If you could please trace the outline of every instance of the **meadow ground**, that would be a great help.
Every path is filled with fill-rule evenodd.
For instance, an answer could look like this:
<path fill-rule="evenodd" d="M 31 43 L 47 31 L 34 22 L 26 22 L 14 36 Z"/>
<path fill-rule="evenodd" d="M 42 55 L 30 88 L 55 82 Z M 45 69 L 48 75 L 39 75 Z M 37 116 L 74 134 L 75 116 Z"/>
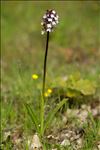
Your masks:
<path fill-rule="evenodd" d="M 50 96 L 45 98 L 47 102 L 52 109 L 58 103 L 57 99 L 62 100 L 61 97 L 68 97 L 70 100 L 62 110 L 57 113 L 51 125 L 47 130 L 44 137 L 46 144 L 46 149 L 64 150 L 72 150 L 76 149 L 87 150 L 99 150 L 100 146 L 100 111 L 99 113 L 100 105 L 100 34 L 100 2 L 98 1 L 48 1 L 2 1 L 1 4 L 1 93 L 1 144 L 1 149 L 14 150 L 14 149 L 25 150 L 30 149 L 28 142 L 32 143 L 32 138 L 35 133 L 34 125 L 30 119 L 29 115 L 28 115 L 24 104 L 29 103 L 39 116 L 42 85 L 43 71 L 43 63 L 45 48 L 45 43 L 46 35 L 41 35 L 41 19 L 46 10 L 52 8 L 56 10 L 59 16 L 59 23 L 54 32 L 50 34 L 49 52 L 48 55 L 47 70 L 46 89 L 52 89 L 52 92 Z M 69 85 L 74 91 L 74 97 L 72 93 L 68 94 L 67 87 L 67 80 L 71 79 Z M 39 79 L 35 80 L 32 79 L 32 74 L 37 74 Z M 77 90 L 82 94 L 81 101 L 77 94 Z M 76 78 L 81 78 L 81 85 L 77 82 Z M 57 93 L 57 89 L 62 89 L 60 94 Z M 95 83 L 94 87 L 89 83 Z M 62 90 L 66 91 L 63 96 Z M 75 81 L 75 86 L 71 85 Z M 76 88 L 78 83 L 79 89 Z M 83 83 L 84 80 L 89 80 Z"/>

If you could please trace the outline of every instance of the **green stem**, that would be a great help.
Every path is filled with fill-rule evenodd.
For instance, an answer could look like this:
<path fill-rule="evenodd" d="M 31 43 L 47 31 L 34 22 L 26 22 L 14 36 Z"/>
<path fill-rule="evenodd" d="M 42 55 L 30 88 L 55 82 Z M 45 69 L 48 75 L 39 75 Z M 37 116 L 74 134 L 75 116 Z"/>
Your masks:
<path fill-rule="evenodd" d="M 44 132 L 44 106 L 45 96 L 44 95 L 45 91 L 45 87 L 46 75 L 46 70 L 47 58 L 48 50 L 49 36 L 49 32 L 47 32 L 47 37 L 46 44 L 46 48 L 44 62 L 43 75 L 43 81 L 42 94 L 41 107 L 41 136 L 43 136 Z"/>

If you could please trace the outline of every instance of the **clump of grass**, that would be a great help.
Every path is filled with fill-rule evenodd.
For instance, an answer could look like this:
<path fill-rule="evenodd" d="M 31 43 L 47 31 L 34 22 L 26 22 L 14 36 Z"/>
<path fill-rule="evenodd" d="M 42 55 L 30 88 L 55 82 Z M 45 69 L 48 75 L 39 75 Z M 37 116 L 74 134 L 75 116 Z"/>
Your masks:
<path fill-rule="evenodd" d="M 89 120 L 88 124 L 84 124 L 85 135 L 84 138 L 84 145 L 82 150 L 89 149 L 93 149 L 94 147 L 94 150 L 96 146 L 97 148 L 97 144 L 100 138 L 99 132 L 100 126 L 100 120 L 97 120 L 95 121 L 91 113 L 89 113 Z"/>

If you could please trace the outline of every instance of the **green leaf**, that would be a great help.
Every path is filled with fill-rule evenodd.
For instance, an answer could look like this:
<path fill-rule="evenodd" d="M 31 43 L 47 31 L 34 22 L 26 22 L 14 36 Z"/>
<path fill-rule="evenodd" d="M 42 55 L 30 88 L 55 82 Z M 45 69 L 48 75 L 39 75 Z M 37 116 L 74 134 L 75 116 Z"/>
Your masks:
<path fill-rule="evenodd" d="M 60 108 L 65 104 L 68 99 L 63 99 L 62 101 L 58 103 L 56 107 L 52 110 L 50 111 L 47 117 L 45 122 L 44 131 L 45 131 L 48 126 L 49 128 L 50 123 L 52 122 L 53 118 Z"/>
<path fill-rule="evenodd" d="M 82 94 L 86 95 L 90 95 L 95 94 L 96 89 L 95 86 L 94 82 L 90 81 L 86 79 L 87 80 L 80 79 L 80 80 L 76 82 L 76 89 L 80 91 L 81 91 Z"/>
<path fill-rule="evenodd" d="M 26 109 L 32 121 L 35 125 L 36 130 L 39 134 L 39 122 L 35 113 L 29 104 L 25 104 Z"/>
<path fill-rule="evenodd" d="M 69 89 L 71 90 L 66 92 L 69 92 L 66 94 L 70 96 L 68 97 L 72 97 L 75 96 L 75 93 L 76 91 L 79 92 L 84 95 L 91 95 L 95 94 L 96 88 L 96 84 L 94 82 L 87 79 L 82 79 L 76 76 L 75 77 L 71 75 L 67 81 L 66 84 L 67 91 Z M 77 92 L 76 94 L 77 97 Z"/>
<path fill-rule="evenodd" d="M 78 97 L 80 94 L 80 92 L 75 89 L 72 89 L 68 88 L 66 93 L 67 97 L 71 98 L 76 97 Z"/>

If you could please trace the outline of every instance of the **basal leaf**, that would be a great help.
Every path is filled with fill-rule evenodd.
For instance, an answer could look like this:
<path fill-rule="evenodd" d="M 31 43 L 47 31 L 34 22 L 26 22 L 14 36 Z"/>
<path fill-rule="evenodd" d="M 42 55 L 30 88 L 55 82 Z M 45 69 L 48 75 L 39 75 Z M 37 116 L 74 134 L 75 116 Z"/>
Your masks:
<path fill-rule="evenodd" d="M 66 92 L 67 97 L 72 98 L 72 97 L 76 97 L 81 93 L 75 89 L 67 89 L 67 94 Z"/>
<path fill-rule="evenodd" d="M 76 82 L 76 89 L 80 91 L 81 91 L 82 94 L 86 95 L 90 95 L 94 94 L 96 90 L 94 82 L 91 81 L 86 79 L 87 80 L 80 79 L 80 80 Z"/>
<path fill-rule="evenodd" d="M 73 97 L 74 94 L 75 96 L 76 91 L 80 92 L 84 95 L 93 95 L 94 94 L 96 90 L 96 86 L 94 82 L 86 79 L 77 78 L 72 75 L 71 75 L 68 80 L 66 84 L 66 88 L 71 90 L 69 91 L 68 91 L 67 95 L 69 95 L 69 97 Z"/>
<path fill-rule="evenodd" d="M 26 109 L 33 123 L 34 123 L 35 127 L 39 134 L 39 122 L 35 113 L 32 109 L 30 105 L 29 104 L 25 104 Z"/>
<path fill-rule="evenodd" d="M 68 99 L 63 99 L 62 101 L 58 103 L 56 107 L 52 110 L 50 111 L 47 117 L 45 122 L 44 131 L 45 131 L 48 126 L 49 128 L 50 123 L 52 122 L 53 118 L 60 108 L 65 104 Z"/>

